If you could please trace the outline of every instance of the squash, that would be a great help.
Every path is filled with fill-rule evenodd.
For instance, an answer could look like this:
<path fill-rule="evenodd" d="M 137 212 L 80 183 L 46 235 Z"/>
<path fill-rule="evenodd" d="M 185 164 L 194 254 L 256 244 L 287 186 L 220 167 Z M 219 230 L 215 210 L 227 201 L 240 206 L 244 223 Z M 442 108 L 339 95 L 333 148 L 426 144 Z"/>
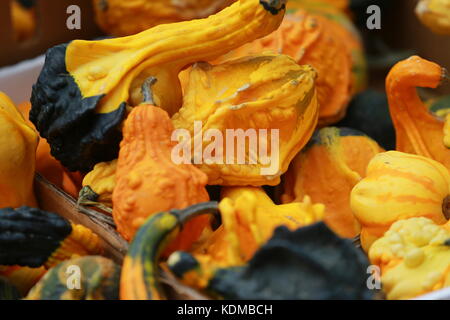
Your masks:
<path fill-rule="evenodd" d="M 8 208 L 0 209 L 0 247 L 5 248 L 0 251 L 0 265 L 5 266 L 24 266 L 33 268 L 37 268 L 43 266 L 48 269 L 63 261 L 71 258 L 75 256 L 81 256 L 91 254 L 100 254 L 103 250 L 100 244 L 100 238 L 89 229 L 80 225 L 76 225 L 61 217 L 55 214 L 43 211 L 39 209 L 26 207 L 21 207 L 17 209 Z"/>
<path fill-rule="evenodd" d="M 23 205 L 36 206 L 36 201 L 33 189 L 33 185 L 35 170 L 35 153 L 38 143 L 38 136 L 34 130 L 28 125 L 14 104 L 6 94 L 0 92 L 0 195 L 0 208 L 7 207 L 19 207 Z"/>
<path fill-rule="evenodd" d="M 368 165 L 365 178 L 354 187 L 351 193 L 351 207 L 356 218 L 362 226 L 361 237 L 361 244 L 366 253 L 374 241 L 383 236 L 392 224 L 399 220 L 415 217 L 426 217 L 438 224 L 445 224 L 450 218 L 449 204 L 450 198 L 450 175 L 447 169 L 441 163 L 425 157 L 394 151 L 389 151 L 375 156 Z"/>
<path fill-rule="evenodd" d="M 383 287 L 388 299 L 409 299 L 450 286 L 450 230 L 446 229 L 429 219 L 422 217 L 417 217 L 395 222 L 383 237 L 374 242 L 369 251 L 369 256 L 371 263 L 380 267 Z"/>
<path fill-rule="evenodd" d="M 117 300 L 119 297 L 119 285 L 121 268 L 112 261 L 106 258 L 99 256 L 86 256 L 65 261 L 50 269 L 46 274 L 32 289 L 25 299 L 28 300 Z M 74 279 L 77 275 L 77 271 L 74 267 L 79 268 L 79 280 Z M 69 284 L 74 286 L 72 289 Z M 79 288 L 76 287 L 79 283 Z"/>
<path fill-rule="evenodd" d="M 95 10 L 96 20 L 101 29 L 107 33 L 116 36 L 125 36 L 135 34 L 160 24 L 165 24 L 195 19 L 204 18 L 219 11 L 236 1 L 234 0 L 184 0 L 178 1 L 156 0 L 135 0 L 131 1 L 111 0 L 93 0 L 93 6 Z"/>
<path fill-rule="evenodd" d="M 98 207 L 109 213 L 112 207 L 112 196 L 116 183 L 117 159 L 108 162 L 104 162 L 96 164 L 93 170 L 86 175 L 83 180 L 83 187 L 79 194 L 78 201 L 78 205 L 86 205 Z"/>
<path fill-rule="evenodd" d="M 309 144 L 293 161 L 284 179 L 284 193 L 281 198 L 283 203 L 291 203 L 302 200 L 307 194 L 314 203 L 322 203 L 326 206 L 324 221 L 334 232 L 343 237 L 352 238 L 358 235 L 360 231 L 360 227 L 350 208 L 350 194 L 353 188 L 365 175 L 367 164 L 377 154 L 383 151 L 375 141 L 356 130 L 345 128 L 326 127 L 316 132 Z"/>
<path fill-rule="evenodd" d="M 181 209 L 197 203 L 209 201 L 209 197 L 205 188 L 207 181 L 206 175 L 190 164 L 177 164 L 172 161 L 172 151 L 176 143 L 170 139 L 174 128 L 167 112 L 158 107 L 154 106 L 153 95 L 150 87 L 155 83 L 156 78 L 150 78 L 143 85 L 145 100 L 141 105 L 133 109 L 125 122 L 123 129 L 123 139 L 121 143 L 116 173 L 116 184 L 113 191 L 113 217 L 119 232 L 126 240 L 131 240 L 138 229 L 150 215 L 174 209 Z M 178 239 L 174 244 L 174 248 L 188 248 L 198 238 L 209 223 L 207 217 L 200 217 L 185 226 Z"/>
<path fill-rule="evenodd" d="M 373 139 L 382 147 L 387 150 L 395 150 L 395 131 L 389 111 L 389 107 L 386 94 L 372 89 L 369 89 L 356 95 L 351 102 L 347 110 L 346 117 L 336 124 L 337 127 L 347 127 L 361 131 Z"/>
<path fill-rule="evenodd" d="M 416 91 L 416 87 L 423 87 L 436 88 L 445 77 L 445 70 L 435 63 L 428 61 L 417 56 L 413 56 L 408 59 L 400 62 L 392 68 L 386 80 L 386 88 L 391 116 L 393 121 L 396 133 L 396 150 L 403 152 L 415 154 L 427 157 L 440 162 L 450 170 L 450 151 L 446 145 L 444 139 L 445 121 L 430 113 L 426 106 L 420 99 Z"/>
<path fill-rule="evenodd" d="M 192 219 L 204 215 L 209 214 L 218 215 L 217 202 L 207 202 L 205 203 L 197 204 L 182 210 L 172 210 L 168 212 L 163 212 L 155 214 L 149 217 L 138 231 L 136 235 L 131 243 L 123 264 L 120 281 L 120 298 L 123 300 L 156 300 L 165 299 L 166 295 L 159 280 L 159 261 L 163 252 L 171 246 L 171 242 L 179 236 L 180 232 L 187 223 L 192 222 Z"/>
<path fill-rule="evenodd" d="M 143 82 L 150 76 L 156 76 L 159 80 L 155 87 L 155 102 L 172 115 L 180 108 L 182 98 L 178 75 L 181 70 L 195 62 L 205 60 L 212 60 L 245 43 L 266 35 L 277 28 L 284 16 L 286 0 L 240 0 L 231 6 L 208 18 L 158 26 L 132 36 L 95 41 L 75 40 L 67 44 L 57 46 L 47 51 L 46 61 L 32 92 L 30 119 L 35 125 L 41 136 L 47 139 L 51 147 L 52 155 L 70 170 L 88 172 L 99 162 L 110 161 L 117 157 L 119 144 L 122 137 L 120 129 L 122 122 L 126 116 L 127 106 L 132 107 L 140 104 L 142 100 L 140 89 Z"/>
<path fill-rule="evenodd" d="M 445 35 L 450 35 L 450 3 L 446 0 L 420 0 L 417 4 L 415 12 L 421 22 L 435 33 Z"/>
<path fill-rule="evenodd" d="M 307 142 L 312 134 L 317 123 L 318 109 L 315 87 L 316 72 L 309 66 L 301 66 L 286 55 L 255 55 L 213 66 L 207 63 L 197 63 L 192 68 L 182 107 L 171 119 L 182 141 L 182 158 L 192 159 L 185 149 L 194 155 L 194 164 L 208 175 L 208 184 L 234 186 L 247 185 L 258 186 L 279 184 L 281 174 L 286 171 L 291 160 Z M 204 135 L 202 141 L 198 142 L 199 135 Z M 223 138 L 218 139 L 216 134 Z M 212 137 L 207 138 L 210 133 Z"/>
<path fill-rule="evenodd" d="M 253 54 L 261 53 L 269 50 L 277 53 L 289 55 L 299 64 L 303 65 L 308 64 L 312 65 L 318 72 L 317 85 L 318 99 L 320 107 L 319 125 L 323 126 L 337 122 L 344 117 L 347 106 L 353 95 L 365 87 L 366 69 L 362 45 L 358 33 L 346 16 L 337 10 L 326 11 L 329 7 L 325 6 L 320 2 L 316 5 L 301 2 L 289 2 L 290 13 L 285 18 L 279 28 L 268 36 L 254 41 L 232 51 L 215 62 L 221 62 Z"/>
<path fill-rule="evenodd" d="M 22 42 L 29 39 L 34 35 L 36 27 L 36 19 L 35 12 L 33 8 L 33 5 L 25 3 L 26 1 L 15 0 L 11 2 L 11 17 L 13 25 L 14 35 L 14 39 L 19 42 Z"/>
<path fill-rule="evenodd" d="M 212 277 L 199 288 L 214 298 L 223 299 L 263 300 L 322 299 L 372 299 L 376 291 L 368 289 L 366 272 L 368 267 L 368 261 L 364 254 L 354 246 L 350 240 L 340 238 L 329 229 L 324 223 L 320 222 L 294 230 L 290 230 L 286 227 L 278 227 L 270 238 L 254 255 L 246 264 L 233 266 L 225 268 L 221 267 L 215 269 L 212 273 Z M 178 271 L 182 271 L 183 280 L 208 273 L 208 261 L 198 260 L 188 253 L 184 252 L 175 252 L 168 260 L 170 269 L 179 277 Z"/>
<path fill-rule="evenodd" d="M 76 198 L 81 188 L 81 178 L 80 173 L 72 173 L 63 167 L 60 162 L 53 157 L 50 152 L 50 147 L 46 139 L 42 138 L 39 141 L 36 152 L 36 172 L 42 175 L 45 179 L 66 192 Z M 17 106 L 19 110 L 29 126 L 35 129 L 34 124 L 28 120 L 31 107 L 31 102 L 24 102 Z"/>
<path fill-rule="evenodd" d="M 185 284 L 200 289 L 205 288 L 217 269 L 243 265 L 248 262 L 261 247 L 273 236 L 274 230 L 282 225 L 290 230 L 295 230 L 322 220 L 325 207 L 321 204 L 312 204 L 310 199 L 306 196 L 303 201 L 289 204 L 275 205 L 263 189 L 252 187 L 230 187 L 222 189 L 222 199 L 219 205 L 222 224 L 218 229 L 196 245 L 188 254 L 182 251 L 176 251 L 180 254 L 173 254 L 169 257 L 168 266 Z"/>

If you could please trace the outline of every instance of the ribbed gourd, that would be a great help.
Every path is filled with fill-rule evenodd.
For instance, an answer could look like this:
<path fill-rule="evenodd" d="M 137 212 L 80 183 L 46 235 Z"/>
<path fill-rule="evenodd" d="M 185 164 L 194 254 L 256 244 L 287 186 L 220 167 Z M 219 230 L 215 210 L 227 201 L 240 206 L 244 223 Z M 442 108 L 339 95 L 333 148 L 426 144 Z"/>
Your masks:
<path fill-rule="evenodd" d="M 95 10 L 97 24 L 107 33 L 116 36 L 126 36 L 138 33 L 160 24 L 164 24 L 196 19 L 204 18 L 217 12 L 236 1 L 237 0 L 181 0 L 177 1 L 159 0 L 131 0 L 126 1 L 118 0 L 93 0 L 93 5 Z"/>
<path fill-rule="evenodd" d="M 374 242 L 369 251 L 369 256 L 371 263 L 380 267 L 383 288 L 388 300 L 400 300 L 410 299 L 437 290 L 450 287 L 450 230 L 438 225 L 431 220 L 423 217 L 418 217 L 398 221 L 393 224 L 383 237 Z"/>
<path fill-rule="evenodd" d="M 422 23 L 434 32 L 438 34 L 446 35 L 450 35 L 450 2 L 447 0 L 420 0 L 417 4 L 416 9 L 416 13 Z"/>
<path fill-rule="evenodd" d="M 264 54 L 250 56 L 213 66 L 207 63 L 198 63 L 193 66 L 189 78 L 189 83 L 185 89 L 183 106 L 172 118 L 179 139 L 183 141 L 177 151 L 181 158 L 193 159 L 193 163 L 208 175 L 208 184 L 215 185 L 241 186 L 250 185 L 255 186 L 279 184 L 281 175 L 286 171 L 291 160 L 307 142 L 311 136 L 317 123 L 319 109 L 316 96 L 315 83 L 316 73 L 311 66 L 300 66 L 287 55 Z"/>
<path fill-rule="evenodd" d="M 33 189 L 33 185 L 35 172 L 35 154 L 39 139 L 37 134 L 26 122 L 10 98 L 5 94 L 0 91 L 0 208 L 9 207 L 19 207 L 25 205 L 36 207 L 37 205 Z"/>
<path fill-rule="evenodd" d="M 301 65 L 310 64 L 318 71 L 317 86 L 318 98 L 320 109 L 319 124 L 323 126 L 337 122 L 344 117 L 347 106 L 354 94 L 362 90 L 365 86 L 366 68 L 362 44 L 356 29 L 342 12 L 321 2 L 314 4 L 293 1 L 288 3 L 289 12 L 278 29 L 266 37 L 258 39 L 230 52 L 216 61 L 222 61 L 269 51 L 288 55 Z"/>
<path fill-rule="evenodd" d="M 450 119 L 448 116 L 444 119 L 438 117 L 430 112 L 418 95 L 416 87 L 436 88 L 444 79 L 446 75 L 445 69 L 434 63 L 417 56 L 413 56 L 408 59 L 400 62 L 392 68 L 386 80 L 386 88 L 391 116 L 393 121 L 396 133 L 396 150 L 403 152 L 415 154 L 430 158 L 438 161 L 450 169 Z"/>
<path fill-rule="evenodd" d="M 42 279 L 34 286 L 24 300 L 118 300 L 119 296 L 119 288 L 121 267 L 110 260 L 101 256 L 86 256 L 65 261 L 50 269 Z"/>
<path fill-rule="evenodd" d="M 314 203 L 321 203 L 325 205 L 324 221 L 334 232 L 343 237 L 352 238 L 358 235 L 360 231 L 360 226 L 350 207 L 350 194 L 354 186 L 365 177 L 367 164 L 377 154 L 384 151 L 376 142 L 359 131 L 347 128 L 326 127 L 317 131 L 308 145 L 292 162 L 289 169 L 284 178 L 282 203 L 292 203 L 302 200 L 307 194 Z"/>
<path fill-rule="evenodd" d="M 417 217 L 429 218 L 439 225 L 445 224 L 450 218 L 449 204 L 450 198 L 450 175 L 447 168 L 440 163 L 425 157 L 394 151 L 377 154 L 369 163 L 366 172 L 366 177 L 359 182 L 353 189 L 351 193 L 351 207 L 355 216 L 362 228 L 360 238 L 363 249 L 367 252 L 374 241 L 383 236 L 393 223 L 399 220 Z"/>
<path fill-rule="evenodd" d="M 181 89 L 178 78 L 179 71 L 197 61 L 212 60 L 239 46 L 268 34 L 278 27 L 284 17 L 286 0 L 240 0 L 220 12 L 207 18 L 171 24 L 160 25 L 132 36 L 95 41 L 76 40 L 50 49 L 46 55 L 46 61 L 37 82 L 32 91 L 30 119 L 36 126 L 41 136 L 47 139 L 51 147 L 52 155 L 71 171 L 89 171 L 99 162 L 110 161 L 117 157 L 119 144 L 122 137 L 120 127 L 127 113 L 127 106 L 138 106 L 142 100 L 140 88 L 145 79 L 151 76 L 158 78 L 158 82 L 155 86 L 155 102 L 172 116 L 182 104 Z"/>
<path fill-rule="evenodd" d="M 176 209 L 181 209 L 197 203 L 208 201 L 209 197 L 205 188 L 207 181 L 206 175 L 191 164 L 177 164 L 172 161 L 172 151 L 176 143 L 170 139 L 174 129 L 167 112 L 154 105 L 153 97 L 149 91 L 144 102 L 133 109 L 125 122 L 123 130 L 124 138 L 121 143 L 116 173 L 116 184 L 114 188 L 112 197 L 113 207 L 113 217 L 119 231 L 126 240 L 131 240 L 138 229 L 149 216 L 156 213 Z M 198 238 L 209 223 L 207 217 L 200 217 L 185 226 L 178 240 L 173 243 L 175 248 L 187 248 Z M 155 78 L 151 78 L 147 84 L 151 87 Z M 143 91 L 150 89 L 144 84 Z"/>

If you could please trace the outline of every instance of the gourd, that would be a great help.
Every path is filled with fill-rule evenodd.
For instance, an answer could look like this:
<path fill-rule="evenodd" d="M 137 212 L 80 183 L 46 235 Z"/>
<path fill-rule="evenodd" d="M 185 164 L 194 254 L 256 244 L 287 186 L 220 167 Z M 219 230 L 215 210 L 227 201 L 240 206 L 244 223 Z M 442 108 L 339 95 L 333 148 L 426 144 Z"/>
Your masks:
<path fill-rule="evenodd" d="M 15 1 L 11 1 L 11 6 L 12 20 L 14 33 L 14 37 L 17 41 L 21 42 L 30 38 L 31 38 L 35 31 L 36 23 L 36 19 L 34 11 L 32 5 L 28 5 L 23 1 L 13 0 Z"/>
<path fill-rule="evenodd" d="M 47 180 L 56 186 L 60 188 L 72 196 L 76 198 L 81 187 L 81 179 L 79 173 L 72 173 L 63 167 L 60 162 L 53 157 L 50 152 L 50 147 L 46 139 L 40 137 L 36 152 L 36 171 L 40 174 Z M 35 130 L 34 124 L 28 120 L 31 107 L 31 102 L 25 102 L 18 105 L 18 110 L 19 110 L 29 126 Z"/>
<path fill-rule="evenodd" d="M 78 203 L 82 205 L 87 205 L 96 206 L 108 212 L 112 206 L 112 195 L 116 185 L 116 181 L 117 159 L 108 162 L 104 162 L 96 164 L 93 170 L 86 175 L 83 180 L 83 187 L 79 194 Z"/>
<path fill-rule="evenodd" d="M 337 127 L 347 127 L 361 131 L 370 137 L 386 150 L 394 150 L 396 142 L 395 139 L 395 130 L 389 111 L 389 107 L 386 94 L 372 89 L 369 89 L 358 94 L 353 98 L 347 110 L 346 117 L 336 124 Z"/>
<path fill-rule="evenodd" d="M 391 116 L 393 121 L 396 133 L 396 150 L 419 155 L 427 157 L 438 161 L 450 169 L 450 151 L 448 148 L 450 145 L 445 138 L 447 136 L 445 123 L 447 122 L 430 113 L 426 106 L 420 99 L 416 91 L 416 87 L 421 87 L 436 88 L 445 77 L 445 70 L 435 63 L 428 61 L 417 56 L 413 56 L 408 59 L 400 62 L 392 68 L 386 80 L 386 88 Z"/>
<path fill-rule="evenodd" d="M 284 180 L 284 193 L 281 198 L 283 203 L 292 203 L 302 200 L 307 194 L 314 203 L 322 203 L 326 206 L 324 221 L 334 232 L 343 237 L 352 238 L 358 235 L 360 231 L 360 227 L 350 207 L 350 194 L 353 188 L 365 175 L 367 164 L 377 154 L 383 151 L 375 141 L 356 130 L 345 128 L 326 127 L 317 131 L 308 145 L 292 162 Z"/>
<path fill-rule="evenodd" d="M 383 237 L 374 242 L 369 251 L 369 256 L 371 263 L 380 267 L 383 289 L 389 299 L 409 299 L 450 286 L 450 230 L 438 225 L 431 220 L 423 217 L 417 217 L 395 222 Z"/>
<path fill-rule="evenodd" d="M 25 299 L 28 300 L 117 300 L 119 297 L 119 288 L 121 268 L 112 261 L 106 258 L 99 256 L 86 256 L 65 261 L 50 269 L 46 274 L 32 289 Z M 77 274 L 74 266 L 78 267 L 80 271 L 79 288 L 75 286 L 77 283 L 75 279 L 71 281 L 70 277 Z M 68 287 L 68 283 L 74 285 L 74 288 Z"/>
<path fill-rule="evenodd" d="M 193 155 L 195 165 L 208 175 L 208 184 L 234 186 L 247 185 L 258 186 L 279 184 L 281 174 L 286 171 L 291 160 L 307 142 L 311 136 L 317 123 L 319 109 L 316 97 L 315 84 L 316 72 L 309 66 L 301 66 L 286 55 L 255 55 L 213 66 L 207 63 L 196 63 L 190 72 L 189 83 L 185 90 L 183 106 L 172 118 L 173 123 L 183 141 L 181 157 L 191 159 L 185 148 Z M 198 142 L 199 134 L 205 135 L 202 141 Z M 242 141 L 248 137 L 249 143 Z"/>
<path fill-rule="evenodd" d="M 142 86 L 145 98 L 143 103 L 131 111 L 123 127 L 123 139 L 121 143 L 116 173 L 116 184 L 113 191 L 113 217 L 119 232 L 126 240 L 131 240 L 137 230 L 148 217 L 153 214 L 174 209 L 181 209 L 197 203 L 208 201 L 209 197 L 205 188 L 207 181 L 206 175 L 190 164 L 177 164 L 172 161 L 172 151 L 176 143 L 170 139 L 174 128 L 167 112 L 154 105 L 152 92 L 149 87 L 154 84 L 156 78 L 151 78 Z M 176 248 L 187 248 L 198 238 L 209 223 L 207 217 L 201 217 L 186 225 L 177 241 L 173 242 Z"/>
<path fill-rule="evenodd" d="M 313 204 L 310 198 L 306 196 L 301 201 L 277 206 L 261 188 L 247 187 L 230 187 L 222 189 L 222 199 L 219 205 L 221 216 L 222 224 L 208 240 L 198 246 L 194 253 L 207 255 L 213 260 L 217 260 L 221 266 L 228 266 L 242 264 L 249 261 L 256 251 L 271 238 L 275 229 L 280 226 L 284 226 L 292 230 L 323 220 L 325 206 L 319 203 Z"/>
<path fill-rule="evenodd" d="M 34 194 L 33 185 L 35 170 L 35 153 L 39 138 L 35 131 L 29 127 L 22 116 L 8 96 L 0 92 L 0 190 L 0 208 L 7 207 L 19 207 L 23 205 L 36 206 L 36 200 Z"/>
<path fill-rule="evenodd" d="M 47 51 L 46 60 L 37 82 L 33 88 L 31 100 L 33 106 L 29 116 L 42 137 L 47 139 L 51 147 L 52 155 L 71 171 L 90 171 L 98 162 L 111 161 L 117 157 L 119 144 L 122 137 L 120 127 L 126 115 L 127 107 L 139 105 L 142 100 L 140 89 L 143 82 L 150 76 L 154 76 L 160 80 L 155 86 L 155 102 L 162 108 L 168 111 L 172 116 L 181 105 L 182 96 L 178 76 L 179 71 L 197 61 L 214 59 L 231 50 L 257 38 L 264 36 L 277 28 L 284 16 L 286 0 L 275 1 L 269 0 L 240 0 L 231 6 L 208 18 L 164 25 L 160 25 L 133 36 L 95 41 L 75 40 L 67 44 L 57 46 Z"/>
<path fill-rule="evenodd" d="M 131 243 L 123 264 L 120 281 L 120 298 L 123 300 L 156 300 L 165 299 L 166 295 L 159 280 L 159 262 L 161 255 L 167 248 L 171 246 L 171 242 L 178 237 L 186 223 L 192 222 L 194 218 L 206 215 L 218 215 L 217 202 L 207 202 L 191 206 L 182 210 L 173 210 L 166 212 L 157 213 L 149 217 L 138 231 L 136 235 Z"/>
<path fill-rule="evenodd" d="M 437 34 L 450 35 L 450 3 L 446 0 L 421 0 L 417 3 L 416 10 L 416 14 L 419 18 L 423 24 Z"/>
<path fill-rule="evenodd" d="M 302 299 L 371 299 L 376 291 L 367 289 L 367 280 L 364 274 L 368 266 L 368 260 L 361 251 L 354 247 L 350 240 L 340 238 L 329 229 L 325 224 L 320 222 L 294 230 L 290 230 L 286 227 L 280 227 L 275 230 L 273 235 L 255 254 L 247 264 L 215 269 L 210 279 L 199 289 L 213 297 L 219 299 L 271 300 Z M 169 268 L 178 276 L 182 276 L 183 281 L 196 275 L 203 276 L 207 267 L 204 260 L 197 260 L 187 252 L 175 252 L 168 260 Z"/>
<path fill-rule="evenodd" d="M 33 268 L 37 268 L 42 266 L 48 269 L 63 261 L 71 258 L 75 256 L 80 256 L 92 254 L 101 254 L 103 250 L 101 246 L 98 236 L 89 229 L 82 226 L 74 224 L 63 218 L 55 214 L 43 211 L 39 209 L 27 207 L 21 207 L 17 209 L 8 208 L 0 209 L 0 247 L 5 248 L 0 251 L 0 265 L 5 266 L 24 266 Z"/>
<path fill-rule="evenodd" d="M 425 217 L 431 219 L 437 224 L 444 224 L 449 220 L 450 216 L 448 209 L 450 186 L 450 176 L 448 170 L 441 163 L 425 157 L 393 151 L 378 154 L 369 162 L 366 172 L 366 177 L 355 186 L 351 193 L 351 207 L 356 218 L 360 223 L 362 228 L 360 237 L 363 249 L 367 252 L 374 241 L 383 236 L 392 224 L 399 220 L 415 217 Z"/>
<path fill-rule="evenodd" d="M 125 36 L 135 34 L 160 24 L 164 24 L 195 19 L 204 18 L 219 11 L 234 2 L 236 0 L 184 0 L 178 1 L 156 0 L 135 0 L 126 2 L 118 0 L 93 0 L 93 6 L 95 10 L 97 24 L 107 33 L 116 36 Z"/>
<path fill-rule="evenodd" d="M 335 123 L 344 117 L 347 106 L 354 94 L 360 91 L 365 85 L 365 77 L 366 69 L 362 45 L 358 33 L 342 12 L 335 9 L 328 11 L 329 7 L 320 2 L 315 6 L 310 6 L 303 3 L 289 2 L 290 12 L 286 16 L 279 28 L 268 36 L 254 41 L 234 50 L 221 58 L 219 61 L 227 60 L 264 52 L 269 50 L 278 53 L 286 54 L 293 58 L 297 63 L 303 65 L 308 64 L 313 66 L 318 72 L 317 84 L 318 99 L 320 107 L 319 122 L 320 126 Z"/>

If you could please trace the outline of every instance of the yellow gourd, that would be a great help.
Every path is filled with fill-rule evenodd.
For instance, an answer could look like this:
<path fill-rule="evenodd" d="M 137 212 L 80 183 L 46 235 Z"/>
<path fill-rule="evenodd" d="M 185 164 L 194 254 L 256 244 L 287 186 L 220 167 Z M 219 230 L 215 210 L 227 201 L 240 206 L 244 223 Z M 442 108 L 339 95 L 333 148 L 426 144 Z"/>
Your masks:
<path fill-rule="evenodd" d="M 317 101 L 315 86 L 316 71 L 308 65 L 302 66 L 286 55 L 265 54 L 250 56 L 213 66 L 207 63 L 196 63 L 190 73 L 189 83 L 185 91 L 183 106 L 172 118 L 175 127 L 181 131 L 183 139 L 188 140 L 187 147 L 194 159 L 194 164 L 209 176 L 208 184 L 217 184 L 231 186 L 251 185 L 255 186 L 279 184 L 281 175 L 286 171 L 291 160 L 300 151 L 310 138 L 317 124 L 319 107 Z M 216 133 L 223 139 L 215 138 Z M 212 137 L 206 138 L 211 133 Z"/>
<path fill-rule="evenodd" d="M 420 0 L 417 5 L 416 9 L 416 13 L 422 23 L 432 30 L 434 32 L 438 34 L 450 35 L 450 0 Z"/>
<path fill-rule="evenodd" d="M 351 194 L 351 207 L 355 216 L 362 226 L 361 237 L 361 243 L 366 252 L 375 240 L 383 236 L 392 224 L 399 220 L 415 217 L 426 217 L 438 224 L 445 224 L 450 217 L 449 207 L 450 177 L 448 170 L 441 163 L 425 157 L 393 151 L 389 151 L 375 156 L 368 165 L 365 178 L 354 187 Z"/>
<path fill-rule="evenodd" d="M 35 207 L 37 205 L 33 189 L 33 185 L 35 170 L 35 154 L 39 139 L 37 134 L 26 122 L 14 104 L 6 94 L 0 92 L 0 208 L 9 207 L 19 207 L 23 205 L 31 206 Z"/>

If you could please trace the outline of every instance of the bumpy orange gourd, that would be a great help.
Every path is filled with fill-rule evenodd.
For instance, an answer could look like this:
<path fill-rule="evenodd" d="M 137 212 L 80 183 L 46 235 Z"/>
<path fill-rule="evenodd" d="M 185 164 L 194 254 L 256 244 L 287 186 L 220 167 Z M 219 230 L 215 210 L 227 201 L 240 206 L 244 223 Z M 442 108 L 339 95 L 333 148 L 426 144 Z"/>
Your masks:
<path fill-rule="evenodd" d="M 176 209 L 182 209 L 190 205 L 210 200 L 205 187 L 207 180 L 207 176 L 191 164 L 175 164 L 171 158 L 171 152 L 176 143 L 170 140 L 174 128 L 166 111 L 151 104 L 142 104 L 132 110 L 124 124 L 122 142 L 121 142 L 116 174 L 116 185 L 113 192 L 113 217 L 119 231 L 126 240 L 131 240 L 136 231 L 149 216 L 155 213 Z M 172 247 L 187 249 L 201 234 L 210 220 L 205 217 L 200 217 L 188 223 Z"/>
<path fill-rule="evenodd" d="M 376 154 L 383 151 L 377 143 L 362 133 L 353 129 L 343 128 L 326 127 L 317 132 L 309 144 L 292 162 L 284 180 L 284 193 L 282 197 L 282 203 L 289 203 L 302 200 L 306 195 L 310 196 L 314 203 L 323 203 L 326 207 L 324 220 L 330 228 L 340 236 L 350 238 L 357 236 L 360 230 L 360 226 L 354 216 L 350 206 L 350 194 L 352 189 L 365 175 L 367 164 Z"/>
<path fill-rule="evenodd" d="M 397 144 L 396 149 L 403 152 L 415 154 L 431 158 L 440 162 L 450 169 L 450 149 L 446 146 L 445 139 L 445 121 L 430 113 L 426 106 L 421 100 L 416 91 L 416 87 L 436 88 L 441 83 L 445 76 L 445 70 L 437 64 L 426 60 L 417 56 L 413 56 L 408 59 L 400 62 L 393 67 L 386 80 L 386 88 L 391 116 L 395 127 Z"/>
<path fill-rule="evenodd" d="M 180 0 L 176 1 L 162 0 L 92 0 L 96 15 L 96 20 L 100 27 L 106 32 L 115 36 L 126 36 L 138 33 L 157 25 L 196 19 L 204 18 L 217 12 L 236 1 L 237 0 Z"/>
<path fill-rule="evenodd" d="M 35 170 L 35 154 L 39 138 L 36 132 L 26 122 L 14 104 L 6 94 L 0 92 L 0 208 L 9 207 L 18 207 L 26 205 L 34 207 L 37 205 L 33 189 L 33 185 Z"/>
<path fill-rule="evenodd" d="M 333 19 L 318 10 L 313 10 L 307 9 L 293 10 L 287 15 L 278 29 L 266 37 L 254 41 L 232 51 L 215 62 L 220 62 L 234 58 L 246 56 L 250 54 L 261 53 L 265 51 L 271 51 L 288 55 L 294 59 L 298 64 L 310 64 L 318 71 L 317 85 L 318 99 L 320 107 L 319 126 L 335 123 L 344 117 L 347 106 L 353 94 L 361 90 L 364 86 L 365 65 L 362 46 L 359 36 L 353 27 L 347 28 L 351 24 L 344 15 L 334 8 L 333 15 L 339 17 Z M 345 21 L 346 25 L 340 22 Z"/>

